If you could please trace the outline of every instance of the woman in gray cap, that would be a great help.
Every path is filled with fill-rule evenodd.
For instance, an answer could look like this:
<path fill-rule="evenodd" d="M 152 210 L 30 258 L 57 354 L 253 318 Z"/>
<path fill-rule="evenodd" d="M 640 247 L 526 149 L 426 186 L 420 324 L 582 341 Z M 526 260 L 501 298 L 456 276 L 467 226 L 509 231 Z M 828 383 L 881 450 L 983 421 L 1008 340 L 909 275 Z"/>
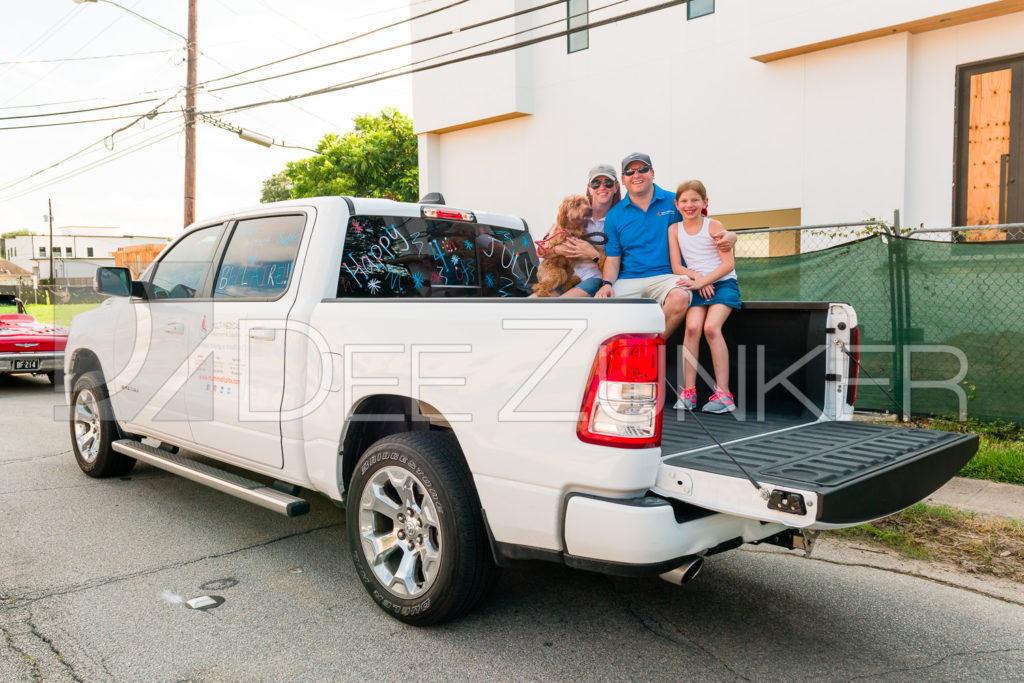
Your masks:
<path fill-rule="evenodd" d="M 563 297 L 592 297 L 601 286 L 602 274 L 598 264 L 602 252 L 591 242 L 575 238 L 571 238 L 552 249 L 553 253 L 576 259 L 574 274 L 582 279 L 579 284 L 563 293 Z M 589 170 L 586 193 L 592 208 L 592 215 L 588 222 L 587 233 L 603 233 L 604 223 L 607 212 L 621 200 L 621 192 L 615 168 L 608 164 L 598 164 Z"/>

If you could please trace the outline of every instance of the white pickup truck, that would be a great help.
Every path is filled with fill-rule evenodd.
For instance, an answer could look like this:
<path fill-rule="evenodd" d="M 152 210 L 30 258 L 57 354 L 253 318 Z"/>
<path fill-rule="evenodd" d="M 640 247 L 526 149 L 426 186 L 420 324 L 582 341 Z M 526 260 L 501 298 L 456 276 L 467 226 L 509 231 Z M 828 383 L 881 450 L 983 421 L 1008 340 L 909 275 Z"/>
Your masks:
<path fill-rule="evenodd" d="M 699 415 L 672 410 L 681 349 L 680 339 L 663 340 L 663 313 L 653 300 L 527 299 L 537 262 L 528 227 L 518 218 L 428 204 L 331 197 L 269 204 L 192 225 L 134 282 L 125 268 L 99 268 L 95 288 L 110 296 L 100 307 L 74 318 L 64 365 L 73 451 L 83 472 L 96 477 L 123 475 L 138 459 L 287 515 L 303 514 L 310 506 L 299 494 L 316 491 L 346 508 L 351 558 L 367 591 L 383 609 L 409 624 L 431 624 L 464 614 L 482 599 L 502 566 L 536 558 L 618 575 L 658 575 L 682 584 L 696 574 L 705 557 L 748 543 L 766 542 L 808 549 L 816 531 L 874 520 L 919 501 L 954 475 L 976 450 L 976 437 L 851 422 L 855 372 L 856 316 L 847 304 L 748 302 L 726 325 L 739 409 L 731 415 Z"/>

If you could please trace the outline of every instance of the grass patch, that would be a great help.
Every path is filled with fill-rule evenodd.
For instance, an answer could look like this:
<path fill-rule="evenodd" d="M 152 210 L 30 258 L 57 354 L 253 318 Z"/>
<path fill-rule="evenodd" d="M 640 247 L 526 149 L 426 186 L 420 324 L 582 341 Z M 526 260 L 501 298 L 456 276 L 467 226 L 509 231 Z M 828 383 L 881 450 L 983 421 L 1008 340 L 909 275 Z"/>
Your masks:
<path fill-rule="evenodd" d="M 1019 485 L 1024 485 L 1024 426 L 1015 423 L 999 420 L 988 422 L 972 418 L 961 421 L 946 417 L 932 418 L 916 417 L 916 421 L 926 428 L 957 433 L 975 433 L 980 435 L 979 450 L 960 472 L 958 476 Z M 913 423 L 898 423 L 885 423 L 911 428 L 916 428 Z"/>
<path fill-rule="evenodd" d="M 1001 440 L 1020 441 L 1024 440 L 1024 426 L 1011 422 L 1001 420 L 985 421 L 974 418 L 970 418 L 961 421 L 947 417 L 939 417 L 928 420 L 925 427 L 945 431 L 964 433 L 975 433 Z"/>
<path fill-rule="evenodd" d="M 1020 522 L 985 518 L 947 506 L 918 503 L 904 511 L 872 523 L 846 529 L 824 532 L 828 536 L 862 542 L 896 551 L 901 556 L 913 559 L 945 562 L 971 573 L 987 574 L 1024 583 L 1024 526 Z"/>
<path fill-rule="evenodd" d="M 958 476 L 1020 485 L 1024 485 L 1024 443 L 1001 441 L 982 434 L 978 452 L 960 472 Z"/>
<path fill-rule="evenodd" d="M 65 326 L 69 326 L 74 316 L 99 306 L 99 302 L 94 303 L 62 304 L 26 304 L 26 312 L 36 318 L 38 322 Z"/>

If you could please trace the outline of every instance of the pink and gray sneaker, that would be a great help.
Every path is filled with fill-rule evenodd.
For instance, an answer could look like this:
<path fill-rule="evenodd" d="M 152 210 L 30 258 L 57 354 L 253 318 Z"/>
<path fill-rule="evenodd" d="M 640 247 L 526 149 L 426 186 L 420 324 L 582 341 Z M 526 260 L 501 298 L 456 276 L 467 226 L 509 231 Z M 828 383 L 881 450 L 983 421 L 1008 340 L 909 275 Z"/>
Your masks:
<path fill-rule="evenodd" d="M 717 389 L 712 396 L 708 403 L 703 406 L 702 410 L 705 412 L 720 414 L 734 411 L 735 407 L 733 395 Z"/>
<path fill-rule="evenodd" d="M 693 410 L 696 406 L 696 391 L 695 387 L 683 388 L 685 387 L 679 387 L 680 390 L 679 397 L 673 407 L 676 410 Z"/>

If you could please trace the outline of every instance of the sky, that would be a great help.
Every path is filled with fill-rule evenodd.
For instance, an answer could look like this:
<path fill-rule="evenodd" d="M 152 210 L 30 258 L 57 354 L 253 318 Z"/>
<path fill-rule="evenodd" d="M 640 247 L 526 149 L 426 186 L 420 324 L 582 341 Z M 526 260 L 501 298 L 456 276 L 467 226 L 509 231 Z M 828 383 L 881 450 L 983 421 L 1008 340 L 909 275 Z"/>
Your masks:
<path fill-rule="evenodd" d="M 183 227 L 185 41 L 171 32 L 187 35 L 187 0 L 124 0 L 77 3 L 72 0 L 32 0 L 6 3 L 0 29 L 0 129 L 119 116 L 127 118 L 82 124 L 0 130 L 0 233 L 25 229 L 45 234 L 48 198 L 53 204 L 54 226 L 109 226 L 131 235 L 174 237 Z M 198 0 L 199 83 L 335 42 L 408 18 L 424 0 L 288 0 Z M 411 60 L 407 47 L 291 76 L 214 92 L 215 88 L 338 60 L 409 41 L 407 23 L 360 39 L 239 76 L 205 84 L 198 92 L 198 110 L 211 111 L 302 93 L 400 67 Z M 411 116 L 411 82 L 408 75 L 368 86 L 216 116 L 231 126 L 245 128 L 290 145 L 314 149 L 325 133 L 350 131 L 354 116 L 392 106 Z M 284 169 L 288 161 L 311 156 L 310 150 L 258 146 L 214 125 L 198 123 L 196 219 L 259 203 L 263 180 Z M 156 100 L 118 108 L 42 117 L 38 115 L 149 99 Z M 134 120 L 166 100 L 155 119 Z M 164 30 L 128 12 L 122 6 L 170 30 Z"/>

